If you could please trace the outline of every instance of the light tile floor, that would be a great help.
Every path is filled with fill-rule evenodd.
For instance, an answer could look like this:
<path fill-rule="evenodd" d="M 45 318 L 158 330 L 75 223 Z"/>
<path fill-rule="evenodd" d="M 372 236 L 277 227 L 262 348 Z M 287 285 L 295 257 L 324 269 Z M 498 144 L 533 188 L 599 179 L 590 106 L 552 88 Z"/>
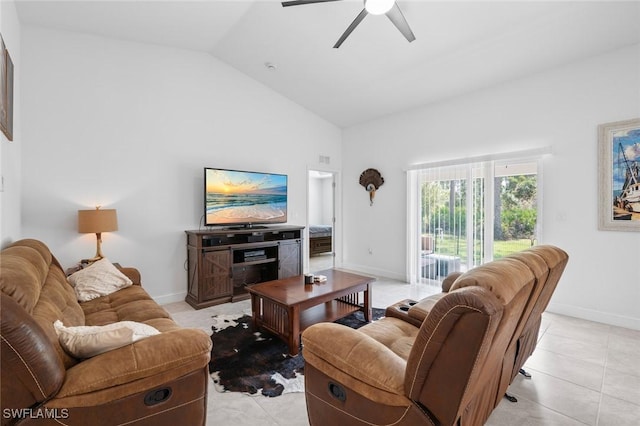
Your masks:
<path fill-rule="evenodd" d="M 311 273 L 325 269 L 332 268 L 333 266 L 333 253 L 323 253 L 318 255 L 312 256 L 309 259 L 309 270 Z"/>
<path fill-rule="evenodd" d="M 636 426 L 640 424 L 640 331 L 611 326 L 550 313 L 544 313 L 538 346 L 524 367 L 532 374 L 531 380 L 518 375 L 508 392 L 519 398 L 517 403 L 502 400 L 486 424 L 491 426 L 522 425 L 589 425 Z M 308 425 L 304 393 L 293 393 L 271 398 L 233 393 L 218 393 L 210 383 L 209 390 L 207 426 L 277 425 L 302 426 Z M 209 317 L 224 313 L 251 313 L 249 300 L 212 307 L 196 311 L 182 301 L 164 306 L 182 326 L 201 328 L 211 334 Z M 373 286 L 372 298 L 374 307 L 384 307 L 406 298 L 419 299 L 440 291 L 439 285 L 411 285 L 381 278 Z"/>

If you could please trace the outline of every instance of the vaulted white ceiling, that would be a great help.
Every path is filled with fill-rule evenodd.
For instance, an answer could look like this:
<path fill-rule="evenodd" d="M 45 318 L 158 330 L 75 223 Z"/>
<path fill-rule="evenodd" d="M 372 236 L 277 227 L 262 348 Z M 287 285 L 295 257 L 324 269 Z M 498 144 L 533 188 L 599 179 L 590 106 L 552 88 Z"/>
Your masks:
<path fill-rule="evenodd" d="M 207 52 L 340 127 L 345 127 L 533 74 L 622 47 L 640 43 L 640 2 L 588 1 L 455 1 L 397 0 L 416 37 L 410 44 L 385 16 L 368 15 L 338 50 L 331 47 L 364 6 L 362 0 L 348 0 L 283 8 L 278 0 L 193 1 L 179 0 L 95 1 L 17 0 L 17 9 L 22 25 L 35 25 Z M 268 69 L 264 63 L 272 63 L 276 69 Z"/>

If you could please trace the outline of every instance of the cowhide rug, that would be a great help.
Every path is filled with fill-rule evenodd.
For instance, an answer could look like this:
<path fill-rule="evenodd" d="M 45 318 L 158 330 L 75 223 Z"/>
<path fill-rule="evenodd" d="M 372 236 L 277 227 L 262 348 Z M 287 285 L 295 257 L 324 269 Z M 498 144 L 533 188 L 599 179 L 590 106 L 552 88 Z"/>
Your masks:
<path fill-rule="evenodd" d="M 282 340 L 266 332 L 253 332 L 252 316 L 239 314 L 237 315 L 218 315 L 213 317 L 212 334 L 213 347 L 209 369 L 216 390 L 220 392 L 242 392 L 253 395 L 262 395 L 270 397 L 279 396 L 284 393 L 304 392 L 304 360 L 302 352 L 292 357 L 288 355 L 288 347 Z M 358 328 L 366 324 L 362 312 L 356 312 L 335 322 L 354 328 Z M 373 308 L 373 321 L 384 316 L 384 309 Z"/>

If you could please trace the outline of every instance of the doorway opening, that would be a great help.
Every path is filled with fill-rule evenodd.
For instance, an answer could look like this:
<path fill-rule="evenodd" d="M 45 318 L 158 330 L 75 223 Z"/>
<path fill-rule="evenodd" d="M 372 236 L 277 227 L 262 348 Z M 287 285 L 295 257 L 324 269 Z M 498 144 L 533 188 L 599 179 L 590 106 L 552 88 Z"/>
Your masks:
<path fill-rule="evenodd" d="M 307 248 L 309 271 L 312 273 L 334 267 L 335 263 L 335 232 L 336 226 L 335 211 L 336 173 L 331 171 L 313 170 L 308 170 L 308 220 L 307 225 L 308 233 Z"/>

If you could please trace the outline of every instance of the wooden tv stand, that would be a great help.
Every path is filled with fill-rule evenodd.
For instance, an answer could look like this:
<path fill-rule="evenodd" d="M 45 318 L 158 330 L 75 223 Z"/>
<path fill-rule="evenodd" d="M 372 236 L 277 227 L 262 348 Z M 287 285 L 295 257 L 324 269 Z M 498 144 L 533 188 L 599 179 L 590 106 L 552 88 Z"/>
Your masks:
<path fill-rule="evenodd" d="M 302 274 L 302 254 L 303 226 L 282 225 L 278 226 L 270 226 L 234 229 L 224 228 L 186 231 L 187 238 L 188 289 L 185 301 L 195 308 L 199 309 L 223 303 L 249 299 L 247 287 L 257 283 L 291 277 Z"/>

